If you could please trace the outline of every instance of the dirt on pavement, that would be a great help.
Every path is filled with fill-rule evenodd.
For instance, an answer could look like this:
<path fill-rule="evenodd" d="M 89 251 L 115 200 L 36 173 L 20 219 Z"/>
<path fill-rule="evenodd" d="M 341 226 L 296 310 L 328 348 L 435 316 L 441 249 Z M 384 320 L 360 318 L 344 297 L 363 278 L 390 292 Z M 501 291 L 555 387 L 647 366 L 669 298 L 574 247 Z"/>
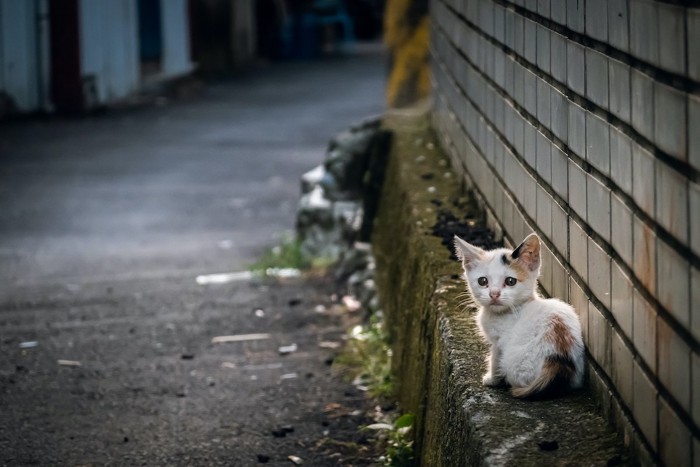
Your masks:
<path fill-rule="evenodd" d="M 218 285 L 199 285 L 191 277 L 162 282 L 98 284 L 56 294 L 50 299 L 2 304 L 0 353 L 5 356 L 0 362 L 0 465 L 262 465 L 293 465 L 287 456 L 301 457 L 305 465 L 367 465 L 377 458 L 367 432 L 358 428 L 371 422 L 372 403 L 357 389 L 330 370 L 336 351 L 329 342 L 342 342 L 346 329 L 361 318 L 333 301 L 334 285 L 327 279 L 297 279 L 270 282 L 249 281 Z M 215 336 L 262 334 L 270 338 L 226 343 L 211 343 Z M 53 313 L 52 322 L 36 327 L 35 319 Z M 297 349 L 283 356 L 278 348 L 295 344 Z M 77 304 L 72 296 L 78 292 L 82 298 Z"/>

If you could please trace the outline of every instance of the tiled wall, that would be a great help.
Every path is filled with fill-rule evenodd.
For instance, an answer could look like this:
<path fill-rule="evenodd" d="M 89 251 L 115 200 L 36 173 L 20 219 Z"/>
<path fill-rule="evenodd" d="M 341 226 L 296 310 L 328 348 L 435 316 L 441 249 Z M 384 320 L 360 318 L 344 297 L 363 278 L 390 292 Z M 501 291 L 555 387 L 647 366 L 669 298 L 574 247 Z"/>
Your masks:
<path fill-rule="evenodd" d="M 700 465 L 700 125 L 700 10 L 654 0 L 431 0 L 431 54 L 433 77 L 433 120 L 441 141 L 487 208 L 489 221 L 512 245 L 534 230 L 544 239 L 542 286 L 551 294 L 573 303 L 580 315 L 591 360 L 591 382 L 602 401 L 605 413 L 625 431 L 633 447 L 670 466 Z"/>

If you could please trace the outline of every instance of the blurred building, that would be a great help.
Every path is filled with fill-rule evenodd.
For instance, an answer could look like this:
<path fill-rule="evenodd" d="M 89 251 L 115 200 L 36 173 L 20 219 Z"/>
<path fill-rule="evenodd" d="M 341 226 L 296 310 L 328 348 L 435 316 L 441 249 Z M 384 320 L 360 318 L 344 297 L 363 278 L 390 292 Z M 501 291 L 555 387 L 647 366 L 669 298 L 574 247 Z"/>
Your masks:
<path fill-rule="evenodd" d="M 123 100 L 151 83 L 184 75 L 193 70 L 193 64 L 190 57 L 190 38 L 187 0 L 0 0 L 0 115 L 16 112 L 49 111 L 80 111 Z"/>
<path fill-rule="evenodd" d="M 186 75 L 196 69 L 207 75 L 227 74 L 250 63 L 259 57 L 270 59 L 311 59 L 321 56 L 330 40 L 334 52 L 351 50 L 355 39 L 374 39 L 381 31 L 384 0 L 14 0 L 0 0 L 0 116 L 16 113 L 45 112 L 79 112 L 123 101 L 154 85 Z"/>
<path fill-rule="evenodd" d="M 192 35 L 192 51 L 193 59 L 197 64 L 199 70 L 206 74 L 226 73 L 233 69 L 238 68 L 248 63 L 257 56 L 256 0 L 190 0 L 189 5 L 190 20 Z"/>

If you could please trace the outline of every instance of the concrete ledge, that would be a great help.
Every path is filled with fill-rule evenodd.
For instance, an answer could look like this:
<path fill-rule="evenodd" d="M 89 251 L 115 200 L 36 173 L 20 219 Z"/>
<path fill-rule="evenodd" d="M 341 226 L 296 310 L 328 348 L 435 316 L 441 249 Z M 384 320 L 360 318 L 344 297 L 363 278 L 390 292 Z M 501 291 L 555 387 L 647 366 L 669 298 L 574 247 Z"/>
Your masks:
<path fill-rule="evenodd" d="M 461 305 L 465 288 L 459 277 L 460 268 L 431 230 L 437 219 L 437 205 L 448 207 L 457 204 L 462 211 L 476 208 L 462 191 L 461 184 L 449 168 L 446 157 L 438 148 L 424 113 L 418 111 L 387 115 L 383 124 L 394 136 L 373 235 L 374 251 L 377 263 L 377 284 L 394 352 L 393 369 L 398 379 L 397 388 L 401 410 L 416 414 L 416 458 L 419 465 L 433 466 L 444 465 L 634 465 L 619 436 L 611 430 L 599 414 L 593 398 L 586 390 L 551 401 L 522 401 L 512 398 L 506 389 L 492 389 L 481 385 L 487 349 L 477 331 L 474 312 Z"/>

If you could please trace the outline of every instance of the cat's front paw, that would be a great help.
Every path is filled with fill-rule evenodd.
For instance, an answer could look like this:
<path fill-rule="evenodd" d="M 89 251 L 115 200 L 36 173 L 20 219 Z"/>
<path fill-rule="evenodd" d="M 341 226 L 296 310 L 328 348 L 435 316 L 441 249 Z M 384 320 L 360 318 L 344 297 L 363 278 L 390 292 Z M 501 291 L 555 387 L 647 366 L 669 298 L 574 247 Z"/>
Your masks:
<path fill-rule="evenodd" d="M 499 386 L 503 384 L 503 378 L 496 376 L 492 375 L 491 373 L 487 373 L 483 378 L 483 384 L 487 386 Z"/>

